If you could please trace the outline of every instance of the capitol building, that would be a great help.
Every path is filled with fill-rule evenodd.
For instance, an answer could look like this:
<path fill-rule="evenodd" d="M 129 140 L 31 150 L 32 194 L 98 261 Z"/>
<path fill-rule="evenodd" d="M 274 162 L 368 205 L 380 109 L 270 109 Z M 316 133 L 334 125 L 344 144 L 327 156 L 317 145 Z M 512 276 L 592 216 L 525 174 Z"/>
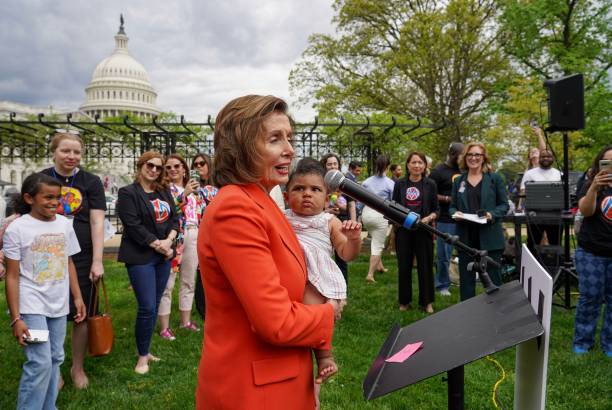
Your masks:
<path fill-rule="evenodd" d="M 79 117 L 87 117 L 92 120 L 96 114 L 101 118 L 121 116 L 128 113 L 144 120 L 149 120 L 161 112 L 156 104 L 157 93 L 151 83 L 147 72 L 143 65 L 131 56 L 128 49 L 128 37 L 125 32 L 123 16 L 121 16 L 119 29 L 115 37 L 115 48 L 111 55 L 103 59 L 94 69 L 91 81 L 85 88 L 85 101 L 77 110 L 71 109 L 55 109 L 51 107 L 35 107 L 10 101 L 0 101 L 0 116 L 7 117 L 11 112 L 15 112 L 18 119 L 23 118 L 27 115 L 42 113 L 46 115 L 71 113 L 75 119 Z"/>
<path fill-rule="evenodd" d="M 90 84 L 85 88 L 86 100 L 78 109 L 92 118 L 98 114 L 101 118 L 121 116 L 125 111 L 147 120 L 161 112 L 156 105 L 157 93 L 151 84 L 147 73 L 143 65 L 133 58 L 128 52 L 128 38 L 125 32 L 123 17 L 121 17 L 121 24 L 118 32 L 115 36 L 115 49 L 111 55 L 100 62 L 94 70 Z"/>
<path fill-rule="evenodd" d="M 46 117 L 59 114 L 60 118 L 70 114 L 74 120 L 92 121 L 97 114 L 101 119 L 129 114 L 148 122 L 161 112 L 156 104 L 157 94 L 143 65 L 130 55 L 128 49 L 128 37 L 125 32 L 123 16 L 121 16 L 119 29 L 115 37 L 115 48 L 111 55 L 103 59 L 95 68 L 90 82 L 85 88 L 85 101 L 77 110 L 73 108 L 56 108 L 51 105 L 44 107 L 31 106 L 12 101 L 0 101 L 0 117 L 7 118 L 14 112 L 17 120 L 24 119 L 42 112 Z M 26 176 L 33 172 L 52 166 L 48 160 L 37 161 L 25 158 L 15 158 L 8 161 L 0 159 L 0 195 L 3 190 L 2 185 L 9 184 L 19 187 Z M 132 162 L 118 159 L 112 159 L 98 163 L 96 169 L 89 169 L 102 178 L 119 183 L 132 173 Z M 0 217 L 3 217 L 3 209 L 0 203 Z"/>

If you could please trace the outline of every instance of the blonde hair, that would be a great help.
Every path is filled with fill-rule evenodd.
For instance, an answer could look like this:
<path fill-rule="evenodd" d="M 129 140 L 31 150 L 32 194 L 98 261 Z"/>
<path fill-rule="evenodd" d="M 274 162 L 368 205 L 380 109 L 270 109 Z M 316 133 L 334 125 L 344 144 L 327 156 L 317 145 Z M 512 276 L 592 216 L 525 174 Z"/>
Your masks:
<path fill-rule="evenodd" d="M 465 147 L 459 159 L 459 166 L 461 170 L 467 170 L 468 168 L 466 160 L 466 156 L 469 151 L 472 147 L 478 147 L 482 150 L 483 158 L 483 162 L 481 168 L 482 172 L 491 172 L 493 169 L 492 165 L 491 165 L 487 150 L 484 144 L 480 142 L 469 142 Z"/>
<path fill-rule="evenodd" d="M 83 141 L 79 135 L 65 132 L 58 132 L 53 135 L 50 144 L 49 149 L 53 154 L 58 147 L 62 140 L 69 140 L 76 141 L 80 144 L 82 149 L 85 149 Z"/>

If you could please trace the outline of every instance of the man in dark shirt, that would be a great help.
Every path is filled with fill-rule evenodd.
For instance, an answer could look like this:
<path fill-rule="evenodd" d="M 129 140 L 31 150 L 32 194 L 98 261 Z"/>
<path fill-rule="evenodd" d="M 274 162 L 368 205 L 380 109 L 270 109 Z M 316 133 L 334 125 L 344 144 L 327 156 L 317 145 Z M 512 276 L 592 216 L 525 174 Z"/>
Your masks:
<path fill-rule="evenodd" d="M 401 166 L 397 164 L 392 164 L 390 167 L 391 179 L 395 182 L 396 182 L 401 178 L 403 171 Z"/>
<path fill-rule="evenodd" d="M 345 175 L 348 179 L 354 182 L 355 182 L 358 177 L 360 176 L 362 168 L 362 163 L 358 161 L 351 161 L 349 164 L 349 169 L 347 173 Z"/>
<path fill-rule="evenodd" d="M 355 182 L 360 175 L 362 170 L 362 163 L 358 161 L 352 160 L 354 161 L 350 161 L 348 172 L 344 175 L 351 181 Z M 355 205 L 356 217 L 359 217 L 363 208 L 363 204 L 359 202 L 355 201 Z"/>
<path fill-rule="evenodd" d="M 437 227 L 440 231 L 454 235 L 456 234 L 456 227 L 454 221 L 449 214 L 449 207 L 451 200 L 452 187 L 454 179 L 461 174 L 458 164 L 458 159 L 464 148 L 463 144 L 459 142 L 455 142 L 450 144 L 446 161 L 433 168 L 430 178 L 436 182 L 438 193 L 437 195 L 440 207 L 440 215 L 438 220 Z M 435 285 L 440 295 L 446 296 L 450 296 L 449 285 L 450 287 L 449 266 L 453 246 L 445 243 L 443 239 L 437 237 L 437 271 L 435 279 Z"/>

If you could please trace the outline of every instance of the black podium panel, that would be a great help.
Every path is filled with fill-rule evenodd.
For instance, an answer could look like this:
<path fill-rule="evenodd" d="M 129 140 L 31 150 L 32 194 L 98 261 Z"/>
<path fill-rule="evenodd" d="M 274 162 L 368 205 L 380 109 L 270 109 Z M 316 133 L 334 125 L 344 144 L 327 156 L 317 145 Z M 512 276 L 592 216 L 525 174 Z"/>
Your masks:
<path fill-rule="evenodd" d="M 518 344 L 543 334 L 544 330 L 525 295 L 522 286 L 517 280 L 504 285 L 497 291 L 491 294 L 484 293 L 439 312 L 403 328 L 396 324 L 391 331 L 369 371 L 363 383 L 364 395 L 367 400 L 373 399 L 449 370 Z M 403 363 L 389 363 L 384 360 L 396 353 L 408 344 L 423 341 L 421 349 Z"/>

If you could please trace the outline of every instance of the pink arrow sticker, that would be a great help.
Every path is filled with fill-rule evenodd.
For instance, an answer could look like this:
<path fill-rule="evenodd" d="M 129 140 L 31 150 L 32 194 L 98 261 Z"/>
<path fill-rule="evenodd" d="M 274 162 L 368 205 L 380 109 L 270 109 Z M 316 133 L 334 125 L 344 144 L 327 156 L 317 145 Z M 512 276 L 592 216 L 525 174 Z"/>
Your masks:
<path fill-rule="evenodd" d="M 422 347 L 423 342 L 416 342 L 418 343 L 408 344 L 394 355 L 390 357 L 385 360 L 386 362 L 397 363 L 402 363 L 411 356 L 418 350 Z"/>

